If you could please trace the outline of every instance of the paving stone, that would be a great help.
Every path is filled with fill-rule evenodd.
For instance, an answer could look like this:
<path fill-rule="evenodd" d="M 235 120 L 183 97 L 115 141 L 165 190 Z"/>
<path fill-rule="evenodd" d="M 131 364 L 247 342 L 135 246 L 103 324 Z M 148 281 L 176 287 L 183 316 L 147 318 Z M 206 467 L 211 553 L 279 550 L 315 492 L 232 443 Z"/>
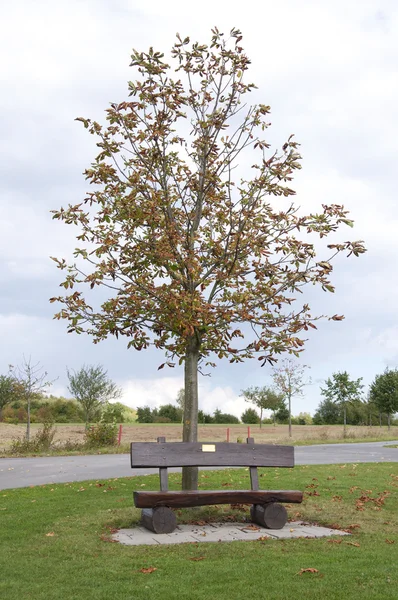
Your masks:
<path fill-rule="evenodd" d="M 284 539 L 304 537 L 313 538 L 337 535 L 350 535 L 345 532 L 300 522 L 289 522 L 281 530 L 271 530 L 244 523 L 214 523 L 201 526 L 193 525 L 179 525 L 172 534 L 155 534 L 144 528 L 139 526 L 129 529 L 122 529 L 113 535 L 113 539 L 125 545 L 153 545 L 166 544 L 222 542 L 243 541 L 253 541 L 261 538 Z"/>

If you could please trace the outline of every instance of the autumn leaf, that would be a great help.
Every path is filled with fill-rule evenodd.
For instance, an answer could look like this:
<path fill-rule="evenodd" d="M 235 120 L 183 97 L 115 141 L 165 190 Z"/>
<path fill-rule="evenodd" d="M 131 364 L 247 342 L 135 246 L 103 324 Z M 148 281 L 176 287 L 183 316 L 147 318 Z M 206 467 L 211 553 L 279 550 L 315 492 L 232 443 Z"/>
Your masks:
<path fill-rule="evenodd" d="M 189 560 L 194 561 L 200 561 L 205 559 L 207 557 L 203 556 L 198 556 L 200 557 L 193 557 L 189 558 Z"/>
<path fill-rule="evenodd" d="M 339 544 L 343 543 L 341 539 L 331 539 L 327 541 L 329 542 L 327 543 Z"/>
<path fill-rule="evenodd" d="M 357 542 L 346 542 L 345 541 L 346 545 L 350 545 L 356 547 L 360 547 L 360 544 Z"/>
<path fill-rule="evenodd" d="M 388 544 L 394 544 L 395 542 L 395 540 L 387 539 L 384 541 Z"/>
<path fill-rule="evenodd" d="M 145 574 L 149 574 L 157 570 L 157 569 L 158 568 L 150 566 L 152 567 L 144 568 L 142 568 L 138 571 Z"/>
<path fill-rule="evenodd" d="M 55 534 L 54 532 L 50 532 L 45 534 L 47 538 L 48 537 L 52 537 L 56 535 Z"/>
<path fill-rule="evenodd" d="M 317 569 L 313 568 L 309 568 L 303 569 L 303 568 L 295 575 L 303 575 L 305 573 L 319 573 L 319 571 Z"/>
<path fill-rule="evenodd" d="M 243 530 L 258 531 L 260 528 L 254 525 L 249 525 L 245 527 L 244 526 Z"/>

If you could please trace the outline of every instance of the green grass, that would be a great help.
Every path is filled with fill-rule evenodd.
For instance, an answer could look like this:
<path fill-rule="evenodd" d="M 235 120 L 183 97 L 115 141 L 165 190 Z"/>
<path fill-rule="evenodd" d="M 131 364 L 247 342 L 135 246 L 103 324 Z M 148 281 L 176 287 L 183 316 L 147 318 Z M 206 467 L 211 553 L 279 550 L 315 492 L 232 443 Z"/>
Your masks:
<path fill-rule="evenodd" d="M 152 599 L 237 600 L 248 597 L 276 600 L 309 599 L 396 599 L 398 586 L 398 477 L 395 464 L 370 464 L 299 467 L 292 469 L 262 469 L 260 480 L 263 488 L 306 490 L 303 505 L 293 505 L 288 509 L 290 517 L 351 530 L 351 538 L 304 539 L 163 546 L 130 547 L 108 542 L 112 528 L 128 527 L 138 522 L 140 512 L 132 506 L 132 490 L 137 489 L 158 489 L 158 478 L 153 476 L 67 484 L 0 491 L 0 597 L 4 600 L 65 600 Z M 242 469 L 200 473 L 201 488 L 246 488 L 249 484 L 249 471 Z M 179 521 L 202 520 L 228 520 L 233 513 L 229 506 L 177 511 Z M 180 476 L 173 473 L 170 477 L 171 488 L 179 488 Z M 297 574 L 307 568 L 318 569 L 317 573 Z M 141 568 L 156 567 L 152 573 L 140 573 Z M 249 513 L 236 511 L 237 518 L 243 520 Z"/>

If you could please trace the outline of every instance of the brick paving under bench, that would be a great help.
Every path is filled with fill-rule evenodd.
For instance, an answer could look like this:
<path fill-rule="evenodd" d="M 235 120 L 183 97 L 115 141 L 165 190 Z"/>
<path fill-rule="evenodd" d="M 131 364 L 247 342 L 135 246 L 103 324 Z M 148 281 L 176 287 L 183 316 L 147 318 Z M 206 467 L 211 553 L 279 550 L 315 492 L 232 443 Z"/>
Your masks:
<path fill-rule="evenodd" d="M 260 538 L 281 539 L 302 537 L 307 538 L 314 538 L 349 534 L 343 531 L 328 528 L 301 522 L 289 522 L 281 530 L 273 530 L 261 528 L 249 523 L 212 523 L 201 526 L 195 525 L 179 525 L 172 534 L 155 534 L 143 527 L 138 526 L 130 529 L 121 529 L 111 537 L 115 540 L 125 545 L 151 545 L 166 544 L 222 542 L 243 541 L 254 541 Z"/>

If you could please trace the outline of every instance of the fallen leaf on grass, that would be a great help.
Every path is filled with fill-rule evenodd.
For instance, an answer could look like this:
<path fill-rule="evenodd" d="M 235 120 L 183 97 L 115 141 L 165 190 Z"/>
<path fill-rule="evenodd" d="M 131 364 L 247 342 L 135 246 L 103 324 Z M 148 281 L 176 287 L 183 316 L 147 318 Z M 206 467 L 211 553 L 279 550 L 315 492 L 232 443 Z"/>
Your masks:
<path fill-rule="evenodd" d="M 301 575 L 305 573 L 319 573 L 319 571 L 317 569 L 313 568 L 309 568 L 303 569 L 303 568 L 295 575 Z"/>
<path fill-rule="evenodd" d="M 349 525 L 348 525 L 346 529 L 349 530 L 357 529 L 361 527 L 359 524 L 351 524 Z"/>
<path fill-rule="evenodd" d="M 387 539 L 384 541 L 388 544 L 394 544 L 395 542 L 395 540 Z"/>
<path fill-rule="evenodd" d="M 206 521 L 202 520 L 197 520 L 199 521 L 193 521 L 189 522 L 193 525 L 202 526 L 204 526 L 208 524 Z"/>
<path fill-rule="evenodd" d="M 342 540 L 340 539 L 331 539 L 327 541 L 329 542 L 327 543 L 341 544 L 342 542 Z"/>
<path fill-rule="evenodd" d="M 270 539 L 269 536 L 264 535 L 262 536 L 258 538 L 257 537 L 257 541 L 262 541 L 260 542 L 266 541 Z"/>
<path fill-rule="evenodd" d="M 345 542 L 346 545 L 350 545 L 356 547 L 360 547 L 360 544 L 357 542 Z"/>
<path fill-rule="evenodd" d="M 97 482 L 96 487 L 101 488 L 99 487 L 103 487 L 106 485 L 103 483 L 98 483 Z"/>
<path fill-rule="evenodd" d="M 189 560 L 194 561 L 200 561 L 205 559 L 207 557 L 203 556 L 198 556 L 200 557 L 193 557 L 189 558 Z"/>
<path fill-rule="evenodd" d="M 50 532 L 46 534 L 45 533 L 46 537 L 51 537 L 55 536 L 55 533 L 54 532 Z"/>
<path fill-rule="evenodd" d="M 149 574 L 157 570 L 157 568 L 155 567 L 149 567 L 147 568 L 143 568 L 139 570 L 140 572 L 145 574 Z"/>

